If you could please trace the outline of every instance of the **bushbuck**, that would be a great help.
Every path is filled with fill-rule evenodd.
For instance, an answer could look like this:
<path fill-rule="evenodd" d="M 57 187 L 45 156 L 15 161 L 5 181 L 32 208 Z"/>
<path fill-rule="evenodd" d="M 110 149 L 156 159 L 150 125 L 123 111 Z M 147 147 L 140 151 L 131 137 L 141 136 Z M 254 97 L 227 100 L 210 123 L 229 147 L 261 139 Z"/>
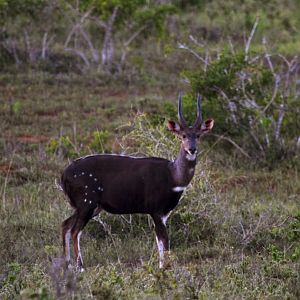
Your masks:
<path fill-rule="evenodd" d="M 83 271 L 83 262 L 80 247 L 80 237 L 83 229 L 90 219 L 96 216 L 103 210 L 113 214 L 147 214 L 152 217 L 155 227 L 156 239 L 159 256 L 159 268 L 164 267 L 164 251 L 169 250 L 169 240 L 166 227 L 166 223 L 170 214 L 177 205 L 183 192 L 190 182 L 194 175 L 197 156 L 197 142 L 201 135 L 210 131 L 214 124 L 213 118 L 202 122 L 201 109 L 201 99 L 199 94 L 197 98 L 197 117 L 193 126 L 188 126 L 182 112 L 182 105 L 181 94 L 178 98 L 178 123 L 168 120 L 167 129 L 181 139 L 181 145 L 177 158 L 173 161 L 162 158 L 153 157 L 137 158 L 128 156 L 100 154 L 78 158 L 65 168 L 62 174 L 60 186 L 69 199 L 70 204 L 74 209 L 74 213 L 62 223 L 62 236 L 65 259 L 68 267 L 70 263 L 70 238 L 72 238 L 78 271 Z"/>

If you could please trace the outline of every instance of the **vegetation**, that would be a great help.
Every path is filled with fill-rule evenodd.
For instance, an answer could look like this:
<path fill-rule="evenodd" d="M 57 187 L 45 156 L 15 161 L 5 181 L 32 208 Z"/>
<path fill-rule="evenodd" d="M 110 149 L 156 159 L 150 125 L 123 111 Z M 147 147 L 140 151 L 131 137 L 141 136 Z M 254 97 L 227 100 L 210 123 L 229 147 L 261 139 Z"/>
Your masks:
<path fill-rule="evenodd" d="M 0 122 L 1 126 L 0 147 L 0 299 L 282 299 L 300 299 L 300 210 L 299 149 L 300 145 L 299 58 L 299 5 L 297 0 L 206 1 L 202 0 L 178 1 L 94 1 L 0 0 Z M 168 222 L 171 245 L 168 267 L 159 271 L 152 222 L 146 215 L 114 216 L 103 213 L 87 225 L 82 236 L 82 250 L 87 271 L 81 274 L 63 269 L 60 224 L 71 212 L 64 195 L 55 186 L 55 181 L 71 159 L 91 153 L 120 153 L 157 156 L 173 159 L 179 150 L 178 141 L 165 130 L 165 119 L 177 119 L 176 100 L 179 91 L 184 91 L 183 109 L 188 120 L 194 119 L 196 93 L 201 92 L 204 118 L 215 118 L 214 132 L 202 139 L 195 178 Z"/>

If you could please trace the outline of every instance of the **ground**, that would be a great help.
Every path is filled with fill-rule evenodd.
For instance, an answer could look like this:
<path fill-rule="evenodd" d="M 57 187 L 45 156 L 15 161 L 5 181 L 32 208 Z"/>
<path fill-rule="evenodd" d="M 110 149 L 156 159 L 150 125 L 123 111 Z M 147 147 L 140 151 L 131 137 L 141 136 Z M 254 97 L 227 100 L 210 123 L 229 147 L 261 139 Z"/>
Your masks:
<path fill-rule="evenodd" d="M 1 184 L 0 233 L 1 254 L 0 259 L 0 298 L 81 299 L 299 299 L 300 295 L 300 232 L 300 186 L 299 173 L 293 165 L 284 168 L 264 169 L 234 163 L 235 158 L 204 143 L 194 179 L 185 193 L 181 202 L 168 221 L 168 228 L 171 239 L 171 252 L 167 268 L 163 270 L 158 269 L 158 259 L 152 223 L 147 216 L 113 216 L 105 213 L 88 224 L 81 237 L 82 253 L 86 269 L 85 273 L 77 274 L 74 269 L 69 272 L 63 271 L 60 223 L 73 212 L 65 196 L 55 187 L 55 179 L 59 179 L 62 170 L 72 158 L 93 152 L 126 152 L 124 137 L 135 127 L 130 121 L 142 112 L 152 116 L 163 111 L 163 105 L 167 101 L 175 104 L 177 91 L 171 87 L 139 87 L 133 84 L 106 84 L 94 78 L 79 79 L 55 75 L 35 74 L 31 76 L 3 75 L 1 79 L 0 92 L 3 98 L 0 110 L 1 133 L 0 146 L 0 180 Z M 140 140 L 130 141 L 130 150 L 139 144 Z M 176 156 L 176 145 L 170 154 Z"/>

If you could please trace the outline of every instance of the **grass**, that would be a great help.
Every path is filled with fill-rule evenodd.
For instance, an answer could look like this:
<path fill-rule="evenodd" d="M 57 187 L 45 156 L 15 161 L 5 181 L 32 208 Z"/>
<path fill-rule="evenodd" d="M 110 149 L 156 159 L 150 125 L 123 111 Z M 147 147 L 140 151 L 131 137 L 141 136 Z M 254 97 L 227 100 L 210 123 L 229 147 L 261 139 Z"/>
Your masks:
<path fill-rule="evenodd" d="M 133 127 L 121 127 L 140 110 L 152 115 L 162 111 L 166 100 L 175 98 L 169 87 L 165 91 L 159 88 L 137 89 L 135 85 L 118 87 L 97 82 L 94 78 L 76 79 L 41 76 L 11 77 L 7 75 L 2 78 L 1 93 L 6 101 L 1 107 L 0 172 L 0 242 L 1 246 L 0 267 L 0 299 L 28 298 L 43 299 L 213 299 L 298 299 L 300 295 L 299 281 L 300 260 L 300 183 L 298 170 L 294 167 L 271 170 L 237 167 L 225 162 L 227 156 L 216 149 L 210 149 L 201 159 L 197 167 L 197 174 L 181 202 L 170 218 L 168 226 L 171 239 L 171 250 L 169 268 L 159 270 L 153 227 L 147 216 L 114 216 L 104 213 L 87 225 L 82 236 L 82 249 L 86 272 L 79 274 L 73 271 L 64 272 L 62 267 L 60 229 L 61 222 L 72 213 L 63 194 L 55 188 L 54 182 L 70 157 L 97 151 L 94 147 L 93 132 L 109 132 L 105 139 L 105 151 L 119 152 L 124 150 L 118 141 Z M 176 146 L 173 142 L 167 153 L 162 147 L 157 151 L 167 156 L 176 154 Z M 152 153 L 154 142 L 150 140 L 147 148 L 142 151 L 146 154 Z M 55 151 L 48 146 L 58 141 L 57 147 L 65 151 Z M 137 151 L 136 144 L 146 143 L 140 140 L 130 146 Z M 162 130 L 159 134 L 163 136 L 168 135 Z M 69 142 L 60 138 L 68 136 Z"/>

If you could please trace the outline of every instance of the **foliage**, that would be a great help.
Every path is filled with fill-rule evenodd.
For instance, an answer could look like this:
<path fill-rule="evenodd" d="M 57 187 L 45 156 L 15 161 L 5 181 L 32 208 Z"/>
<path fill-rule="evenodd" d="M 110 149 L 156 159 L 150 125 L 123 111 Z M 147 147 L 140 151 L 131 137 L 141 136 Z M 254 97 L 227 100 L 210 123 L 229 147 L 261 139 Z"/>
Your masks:
<path fill-rule="evenodd" d="M 47 153 L 52 155 L 54 154 L 65 157 L 71 157 L 76 158 L 74 157 L 78 156 L 78 152 L 76 150 L 76 146 L 73 144 L 68 136 L 63 136 L 58 139 L 53 139 L 48 143 L 46 151 L 47 151 Z"/>
<path fill-rule="evenodd" d="M 2 76 L 1 94 L 13 102 L 20 101 L 23 108 L 17 118 L 12 118 L 10 105 L 1 106 L 2 135 L 1 139 L 0 184 L 0 234 L 1 254 L 0 277 L 0 299 L 28 298 L 45 299 L 88 299 L 105 297 L 113 299 L 140 299 L 159 298 L 176 299 L 200 298 L 223 299 L 247 298 L 254 299 L 267 298 L 298 299 L 300 294 L 298 286 L 299 276 L 299 174 L 295 169 L 253 170 L 247 166 L 237 170 L 232 162 L 239 159 L 225 152 L 216 152 L 214 148 L 209 149 L 208 136 L 201 140 L 199 158 L 194 179 L 168 221 L 168 231 L 171 238 L 171 253 L 167 258 L 170 266 L 164 270 L 158 270 L 158 257 L 151 219 L 143 215 L 121 216 L 103 213 L 87 225 L 81 236 L 82 253 L 85 259 L 86 272 L 78 274 L 73 270 L 64 273 L 59 225 L 72 213 L 64 194 L 55 188 L 55 179 L 59 179 L 62 170 L 72 158 L 91 153 L 91 143 L 105 139 L 105 147 L 111 147 L 111 152 L 141 155 L 153 155 L 173 159 L 179 151 L 179 141 L 165 129 L 164 117 L 176 118 L 176 105 L 172 102 L 165 103 L 165 98 L 174 100 L 174 88 L 163 85 L 145 89 L 137 84 L 134 89 L 126 83 L 109 81 L 101 85 L 96 77 L 63 75 L 57 76 L 33 73 L 31 76 L 20 74 Z M 192 120 L 195 115 L 195 94 L 190 109 L 187 105 L 188 96 L 184 100 L 185 115 Z M 172 90 L 172 96 L 157 97 L 157 90 L 165 91 Z M 117 142 L 111 143 L 111 137 L 120 139 L 123 148 Z M 19 139 L 25 132 L 30 139 Z"/>
<path fill-rule="evenodd" d="M 93 138 L 89 146 L 94 152 L 99 153 L 103 153 L 107 151 L 109 151 L 108 146 L 108 140 L 110 136 L 110 134 L 109 132 L 105 130 L 106 131 L 97 131 L 93 132 Z"/>
<path fill-rule="evenodd" d="M 288 150 L 292 156 L 296 148 L 298 135 L 300 107 L 299 99 L 291 94 L 297 83 L 297 74 L 293 74 L 292 67 L 293 61 L 289 62 L 274 60 L 273 64 L 263 53 L 256 53 L 251 56 L 255 59 L 247 59 L 244 53 L 236 52 L 231 54 L 226 51 L 203 67 L 202 62 L 196 71 L 186 71 L 184 74 L 191 84 L 194 96 L 199 91 L 203 96 L 203 111 L 208 112 L 216 121 L 217 125 L 215 131 L 218 134 L 228 135 L 234 142 L 240 145 L 247 152 L 249 157 L 270 161 L 286 158 Z M 292 149 L 287 141 L 293 141 Z"/>
<path fill-rule="evenodd" d="M 299 53 L 299 1 L 290 0 L 252 1 L 189 0 L 185 1 L 126 1 L 102 1 L 94 1 L 106 6 L 105 11 L 94 11 L 84 19 L 93 1 L 15 1 L 0 0 L 1 13 L 0 52 L 1 135 L 0 140 L 0 242 L 1 246 L 0 281 L 0 299 L 231 299 L 300 299 L 299 172 L 299 62 L 295 56 Z M 158 269 L 158 257 L 151 219 L 143 215 L 111 215 L 103 212 L 86 226 L 81 237 L 86 270 L 81 274 L 63 269 L 60 223 L 71 214 L 71 209 L 63 193 L 56 189 L 54 182 L 60 177 L 61 171 L 73 158 L 96 152 L 107 152 L 175 158 L 179 148 L 179 141 L 165 129 L 165 119 L 177 120 L 176 96 L 182 90 L 184 114 L 190 123 L 194 122 L 196 95 L 201 87 L 203 118 L 214 117 L 216 122 L 213 132 L 201 140 L 196 175 L 168 220 L 168 231 L 171 238 L 171 252 L 166 258 L 169 264 L 163 271 Z M 112 28 L 115 55 L 112 69 L 107 72 L 99 62 L 93 61 L 93 49 L 98 55 L 103 47 L 105 30 L 98 23 L 107 23 L 116 3 L 120 3 L 118 18 Z M 246 32 L 251 30 L 256 15 L 261 16 L 249 50 L 245 52 Z M 278 122 L 283 99 L 285 108 L 276 145 L 274 126 Z M 148 30 L 139 31 L 147 21 Z M 239 124 L 234 125 L 233 114 Z M 260 43 L 265 35 L 267 42 Z M 78 7 L 77 3 L 90 5 Z M 261 164 L 270 168 L 260 168 Z"/>
<path fill-rule="evenodd" d="M 8 0 L 10 1 L 5 0 L 1 0 L 0 3 L 0 10 L 1 22 L 4 22 L 6 18 L 15 18 L 21 15 L 29 17 L 34 19 L 38 17 L 40 11 L 46 6 L 48 0 Z"/>

